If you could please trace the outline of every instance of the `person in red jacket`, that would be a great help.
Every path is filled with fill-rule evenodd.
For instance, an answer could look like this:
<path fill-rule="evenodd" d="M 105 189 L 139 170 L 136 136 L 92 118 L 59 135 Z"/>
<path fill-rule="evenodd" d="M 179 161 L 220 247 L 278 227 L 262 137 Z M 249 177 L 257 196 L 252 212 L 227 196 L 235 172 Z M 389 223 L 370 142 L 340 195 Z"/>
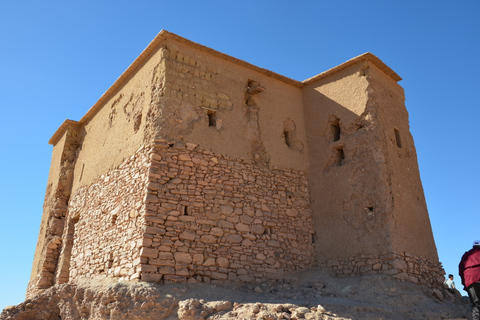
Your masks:
<path fill-rule="evenodd" d="M 480 320 L 480 240 L 475 240 L 473 244 L 473 248 L 465 253 L 462 257 L 461 261 L 459 265 L 459 274 L 465 291 L 467 291 L 470 300 L 472 304 L 472 310 L 473 320 Z"/>

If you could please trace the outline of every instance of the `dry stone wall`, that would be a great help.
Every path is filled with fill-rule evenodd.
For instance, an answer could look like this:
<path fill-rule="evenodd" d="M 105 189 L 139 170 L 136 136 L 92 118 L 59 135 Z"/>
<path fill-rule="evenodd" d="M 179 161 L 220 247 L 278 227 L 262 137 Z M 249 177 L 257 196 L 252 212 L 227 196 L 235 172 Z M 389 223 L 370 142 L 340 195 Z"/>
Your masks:
<path fill-rule="evenodd" d="M 116 277 L 122 280 L 134 280 L 140 278 L 140 249 L 143 243 L 142 227 L 145 223 L 144 218 L 144 205 L 150 160 L 147 148 L 142 148 L 117 168 L 102 176 L 89 186 L 79 189 L 72 197 L 69 209 L 69 219 L 78 219 L 74 226 L 73 245 L 70 264 L 70 279 L 81 278 L 87 278 L 104 275 L 110 277 Z"/>
<path fill-rule="evenodd" d="M 284 272 L 306 269 L 314 265 L 313 231 L 308 194 L 306 173 L 292 170 L 259 166 L 250 160 L 236 159 L 197 149 L 196 145 L 189 143 L 168 144 L 165 140 L 157 140 L 153 147 L 144 147 L 117 168 L 98 178 L 89 186 L 79 189 L 73 194 L 69 204 L 68 221 L 64 231 L 65 244 L 61 253 L 62 260 L 69 259 L 58 272 L 62 275 L 62 283 L 72 279 L 89 278 L 100 276 L 115 278 L 119 280 L 141 280 L 151 282 L 208 282 L 222 280 L 248 282 L 270 278 L 281 278 Z"/>
<path fill-rule="evenodd" d="M 242 281 L 247 282 L 269 278 L 281 278 L 282 272 L 308 268 L 313 265 L 313 230 L 309 205 L 306 174 L 287 169 L 269 168 L 255 165 L 253 161 L 217 155 L 205 150 L 198 150 L 194 144 L 170 145 L 163 140 L 157 140 L 154 150 L 146 200 L 144 246 L 141 252 L 142 271 L 140 279 L 151 282 L 163 280 L 168 282 L 187 281 L 193 282 L 200 281 L 207 282 L 219 280 Z"/>
<path fill-rule="evenodd" d="M 415 283 L 427 284 L 432 285 L 437 285 L 443 283 L 445 273 L 440 263 L 431 262 L 424 258 L 404 253 L 392 252 L 375 255 L 363 255 L 337 260 L 329 260 L 324 262 L 323 265 L 333 269 L 337 275 L 357 276 L 367 274 L 386 274 L 390 275 L 394 278 L 401 280 L 406 280 Z"/>

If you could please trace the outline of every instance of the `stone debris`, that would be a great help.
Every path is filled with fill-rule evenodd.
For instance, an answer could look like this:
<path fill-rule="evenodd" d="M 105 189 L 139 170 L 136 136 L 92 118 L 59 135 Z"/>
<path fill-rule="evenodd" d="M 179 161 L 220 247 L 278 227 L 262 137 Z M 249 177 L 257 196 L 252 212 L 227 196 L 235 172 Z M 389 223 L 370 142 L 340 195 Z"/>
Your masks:
<path fill-rule="evenodd" d="M 298 277 L 287 277 L 281 280 L 272 280 L 258 284 L 228 284 L 196 283 L 156 284 L 130 281 L 116 282 L 107 278 L 96 278 L 88 280 L 76 281 L 54 286 L 16 306 L 10 306 L 4 309 L 0 316 L 0 320 L 22 320 L 33 319 L 56 320 L 97 319 L 104 320 L 151 320 L 156 319 L 177 320 L 215 320 L 219 319 L 272 320 L 278 319 L 297 320 L 364 320 L 381 319 L 386 320 L 423 319 L 466 320 L 470 312 L 469 306 L 459 294 L 455 296 L 441 288 L 434 290 L 405 281 L 396 280 L 384 275 L 374 275 L 357 278 L 332 278 L 320 270 L 304 272 Z"/>

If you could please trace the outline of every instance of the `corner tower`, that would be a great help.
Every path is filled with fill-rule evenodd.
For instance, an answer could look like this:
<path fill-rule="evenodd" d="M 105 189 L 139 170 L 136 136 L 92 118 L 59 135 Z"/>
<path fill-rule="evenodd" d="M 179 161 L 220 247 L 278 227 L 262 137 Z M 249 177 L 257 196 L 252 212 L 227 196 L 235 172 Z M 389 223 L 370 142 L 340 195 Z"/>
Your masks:
<path fill-rule="evenodd" d="M 316 241 L 316 259 L 318 263 L 331 267 L 339 274 L 350 275 L 376 273 L 385 273 L 404 280 L 435 283 L 442 277 L 443 271 L 439 263 L 419 173 L 413 139 L 409 131 L 408 114 L 404 104 L 404 91 L 396 82 L 402 79 L 374 55 L 367 53 L 306 81 L 303 89 L 309 156 L 309 185 Z"/>

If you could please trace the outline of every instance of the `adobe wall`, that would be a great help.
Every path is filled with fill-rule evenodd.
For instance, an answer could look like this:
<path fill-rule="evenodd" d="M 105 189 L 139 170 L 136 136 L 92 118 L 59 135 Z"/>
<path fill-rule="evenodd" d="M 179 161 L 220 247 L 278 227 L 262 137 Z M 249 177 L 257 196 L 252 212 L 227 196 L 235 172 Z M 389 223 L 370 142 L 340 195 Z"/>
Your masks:
<path fill-rule="evenodd" d="M 161 81 L 152 78 L 151 69 L 162 69 L 162 58 L 161 50 L 156 50 L 151 56 L 113 95 L 109 97 L 91 117 L 89 121 L 83 121 L 77 122 L 68 120 L 61 126 L 60 131 L 65 126 L 66 130 L 58 140 L 54 142 L 52 159 L 42 219 L 41 227 L 37 244 L 29 287 L 45 288 L 51 286 L 56 280 L 56 274 L 66 262 L 61 259 L 59 252 L 64 244 L 63 236 L 65 216 L 70 195 L 80 188 L 89 185 L 100 176 L 117 167 L 143 145 L 148 136 L 144 119 L 145 107 L 149 105 L 150 93 L 155 87 L 152 83 L 158 83 L 161 87 Z M 63 272 L 61 277 L 66 278 Z"/>
<path fill-rule="evenodd" d="M 151 100 L 152 92 L 162 85 L 162 78 L 154 78 L 153 71 L 163 70 L 162 50 L 160 48 L 151 55 L 143 64 L 116 92 L 106 100 L 90 120 L 84 123 L 80 132 L 80 141 L 81 147 L 79 151 L 75 169 L 73 191 L 83 186 L 89 185 L 99 176 L 116 167 L 133 154 L 150 139 L 146 122 L 146 116 Z"/>
<path fill-rule="evenodd" d="M 378 106 L 378 126 L 383 130 L 385 137 L 382 142 L 387 169 L 391 195 L 394 200 L 392 206 L 392 213 L 393 231 L 391 236 L 392 250 L 400 252 L 404 252 L 424 258 L 431 262 L 438 262 L 438 257 L 419 172 L 414 140 L 410 132 L 407 110 L 404 105 L 404 91 L 399 85 L 377 69 L 371 67 L 369 71 L 370 93 L 370 100 Z"/>
<path fill-rule="evenodd" d="M 241 65 L 222 59 L 179 42 L 167 40 L 164 54 L 166 70 L 165 87 L 161 97 L 154 100 L 159 102 L 156 108 L 152 108 L 152 115 L 157 109 L 156 122 L 153 126 L 159 129 L 156 137 L 176 142 L 181 139 L 197 144 L 201 149 L 210 150 L 218 154 L 227 154 L 235 158 L 253 159 L 258 163 L 269 164 L 280 167 L 306 171 L 308 167 L 307 151 L 301 92 L 299 88 Z M 215 113 L 216 123 L 210 127 L 208 114 Z M 289 135 L 289 146 L 285 140 L 285 132 Z"/>
<path fill-rule="evenodd" d="M 390 248 L 390 222 L 388 218 L 391 204 L 381 150 L 376 150 L 383 133 L 375 129 L 375 111 L 367 109 L 369 83 L 361 71 L 366 65 L 360 63 L 338 72 L 327 78 L 322 79 L 307 86 L 304 91 L 310 162 L 309 184 L 312 204 L 312 211 L 316 235 L 318 239 L 316 249 L 317 260 L 322 261 L 354 256 L 358 254 L 372 255 L 382 252 L 388 252 Z"/>
<path fill-rule="evenodd" d="M 67 121 L 56 134 L 41 226 L 28 293 L 76 278 L 100 275 L 122 279 L 153 281 L 253 281 L 281 277 L 283 272 L 308 268 L 315 263 L 328 266 L 341 275 L 383 273 L 414 282 L 435 283 L 442 277 L 419 176 L 414 145 L 409 130 L 403 90 L 393 79 L 378 68 L 389 69 L 370 55 L 364 55 L 303 83 L 280 76 L 167 33 L 160 34 L 132 66 L 79 122 Z"/>
<path fill-rule="evenodd" d="M 419 177 L 414 148 L 408 126 L 408 116 L 404 104 L 403 89 L 392 79 L 369 62 L 361 62 L 311 84 L 304 89 L 310 162 L 310 185 L 314 226 L 317 238 L 316 257 L 318 263 L 332 267 L 337 273 L 355 275 L 373 273 L 384 273 L 403 280 L 425 283 L 438 283 L 442 278 L 443 272 L 437 256 Z M 396 136 L 402 135 L 402 147 L 397 147 Z M 425 241 L 425 248 L 418 238 Z M 424 229 L 422 236 L 416 237 Z"/>
<path fill-rule="evenodd" d="M 159 139 L 155 147 L 146 202 L 146 222 L 145 239 L 141 254 L 142 264 L 142 281 L 203 281 L 224 280 L 249 282 L 269 278 L 280 278 L 284 272 L 305 269 L 313 265 L 312 223 L 307 189 L 307 177 L 304 172 L 276 167 L 268 169 L 250 160 L 220 155 L 200 148 L 192 143 L 172 146 Z"/>
<path fill-rule="evenodd" d="M 140 147 L 149 144 L 156 138 L 166 138 L 169 142 L 192 141 L 204 149 L 244 159 L 253 159 L 255 163 L 266 167 L 279 166 L 305 171 L 308 166 L 300 90 L 293 85 L 268 76 L 247 66 L 241 66 L 169 39 L 163 41 L 121 85 L 100 100 L 75 127 L 75 140 L 68 164 L 69 179 L 66 197 L 62 201 L 61 226 L 52 228 L 52 220 L 46 217 L 54 214 L 55 205 L 46 205 L 32 271 L 32 279 L 38 277 L 42 270 L 41 261 L 48 261 L 48 280 L 45 285 L 68 278 L 64 271 L 69 269 L 67 257 L 58 254 L 63 245 L 74 246 L 71 239 L 62 239 L 65 215 L 70 194 L 85 187 L 120 164 Z M 51 180 L 57 178 L 56 170 L 62 170 L 62 165 L 52 162 Z M 51 240 L 48 235 L 53 230 L 59 230 L 55 244 L 47 244 Z M 216 111 L 215 126 L 209 125 L 208 112 Z M 61 139 L 54 142 L 54 157 L 63 144 Z M 67 225 L 65 231 L 74 227 Z M 56 196 L 55 204 L 61 199 Z"/>
<path fill-rule="evenodd" d="M 197 144 L 202 148 L 237 157 L 254 159 L 258 162 L 305 171 L 308 166 L 306 141 L 301 92 L 299 88 L 246 67 L 238 65 L 168 38 L 117 91 L 107 99 L 91 119 L 82 126 L 79 140 L 82 147 L 78 153 L 73 190 L 88 184 L 100 175 L 117 166 L 142 145 L 151 143 L 156 137 L 171 141 L 190 141 Z M 249 83 L 256 83 L 266 90 L 257 93 L 247 104 Z M 216 124 L 214 128 L 209 125 L 208 114 L 211 110 L 216 112 Z M 284 138 L 287 132 L 290 140 L 288 146 Z"/>

